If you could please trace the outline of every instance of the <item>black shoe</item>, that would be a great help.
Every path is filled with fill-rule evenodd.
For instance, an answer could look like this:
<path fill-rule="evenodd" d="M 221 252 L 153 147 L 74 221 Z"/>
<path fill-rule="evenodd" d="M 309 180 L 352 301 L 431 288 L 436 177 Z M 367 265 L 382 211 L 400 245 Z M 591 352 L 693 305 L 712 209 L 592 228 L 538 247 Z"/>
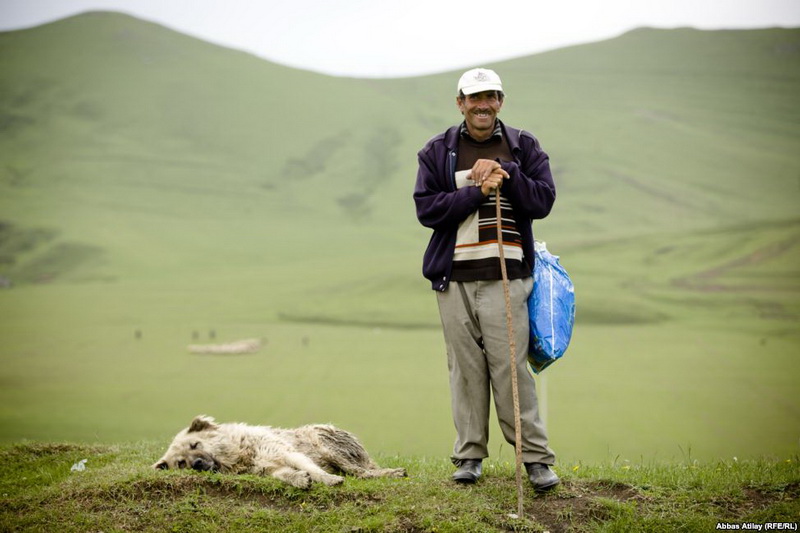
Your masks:
<path fill-rule="evenodd" d="M 548 465 L 541 463 L 526 463 L 525 466 L 529 479 L 536 491 L 549 491 L 560 483 L 559 477 L 552 471 Z"/>
<path fill-rule="evenodd" d="M 482 473 L 482 460 L 465 459 L 460 461 L 458 468 L 452 477 L 455 482 L 465 484 L 474 484 L 480 477 Z"/>

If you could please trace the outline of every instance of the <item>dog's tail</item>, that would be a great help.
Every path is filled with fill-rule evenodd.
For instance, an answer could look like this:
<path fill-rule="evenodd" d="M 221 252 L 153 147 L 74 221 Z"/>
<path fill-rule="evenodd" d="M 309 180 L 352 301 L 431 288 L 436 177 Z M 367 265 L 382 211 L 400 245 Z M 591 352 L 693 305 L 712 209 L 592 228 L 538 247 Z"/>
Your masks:
<path fill-rule="evenodd" d="M 317 425 L 316 429 L 321 442 L 326 446 L 334 450 L 355 464 L 367 468 L 377 468 L 377 466 L 372 460 L 364 447 L 355 435 L 347 431 L 331 425 Z"/>

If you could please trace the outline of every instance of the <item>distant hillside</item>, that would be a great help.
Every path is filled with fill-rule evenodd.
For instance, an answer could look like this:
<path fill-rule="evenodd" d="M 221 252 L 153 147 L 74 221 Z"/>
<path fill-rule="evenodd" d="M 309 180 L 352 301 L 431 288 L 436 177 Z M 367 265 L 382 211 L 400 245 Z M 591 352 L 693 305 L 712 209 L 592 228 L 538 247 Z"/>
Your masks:
<path fill-rule="evenodd" d="M 333 261 L 344 247 L 368 241 L 372 252 L 408 250 L 416 263 L 428 233 L 415 222 L 410 195 L 416 170 L 415 152 L 427 138 L 459 119 L 453 100 L 454 73 L 399 80 L 362 80 L 328 77 L 275 65 L 246 54 L 222 48 L 122 14 L 98 12 L 81 15 L 32 29 L 0 34 L 0 128 L 0 182 L 5 242 L 0 274 L 21 282 L 70 276 L 81 279 L 113 279 L 151 275 L 166 268 L 162 255 L 176 256 L 175 274 L 211 248 L 233 253 L 236 261 L 253 262 L 266 247 L 289 263 L 304 256 L 310 247 L 322 254 L 334 228 L 338 245 L 329 250 Z M 493 65 L 503 76 L 509 97 L 502 118 L 537 134 L 551 155 L 560 195 L 552 217 L 537 225 L 539 236 L 563 246 L 583 246 L 617 238 L 795 219 L 800 198 L 800 109 L 796 97 L 800 83 L 800 30 L 716 31 L 639 29 L 609 41 L 574 47 Z M 292 231 L 269 232 L 271 243 L 264 244 L 264 228 L 292 227 Z M 400 278 L 418 279 L 405 265 Z"/>
<path fill-rule="evenodd" d="M 172 255 L 197 245 L 194 228 L 175 242 L 161 242 L 150 226 L 182 231 L 173 224 L 174 219 L 207 221 L 219 215 L 251 228 L 261 243 L 263 227 L 274 227 L 301 211 L 303 220 L 323 221 L 331 215 L 347 223 L 374 211 L 366 200 L 393 178 L 406 156 L 399 153 L 421 142 L 427 132 L 410 139 L 399 139 L 403 126 L 397 105 L 369 83 L 321 76 L 271 64 L 249 55 L 217 47 L 140 20 L 114 13 L 89 13 L 37 28 L 0 35 L 2 82 L 0 104 L 4 134 L 0 141 L 3 220 L 21 231 L 56 233 L 51 248 L 68 240 L 107 251 L 107 260 L 129 262 L 130 246 L 146 240 L 153 254 L 135 252 L 139 258 L 154 257 L 167 248 Z M 12 278 L 31 278 L 23 253 L 9 267 Z M 231 228 L 222 228 L 220 234 L 207 236 L 204 246 L 218 237 L 224 248 Z M 285 248 L 307 237 L 288 236 Z"/>

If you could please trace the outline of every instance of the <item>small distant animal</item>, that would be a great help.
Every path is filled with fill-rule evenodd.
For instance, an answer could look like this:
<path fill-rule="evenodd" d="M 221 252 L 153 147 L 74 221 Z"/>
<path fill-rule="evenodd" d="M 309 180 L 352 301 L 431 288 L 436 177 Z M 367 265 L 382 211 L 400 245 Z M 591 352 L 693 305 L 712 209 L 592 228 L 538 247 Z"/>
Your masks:
<path fill-rule="evenodd" d="M 156 469 L 188 469 L 237 474 L 251 474 L 271 476 L 298 488 L 308 489 L 314 481 L 329 485 L 339 485 L 345 480 L 340 473 L 362 478 L 387 477 L 406 477 L 406 470 L 402 468 L 381 468 L 372 459 L 354 434 L 331 425 L 316 424 L 290 429 L 286 429 L 237 423 L 217 423 L 211 416 L 199 415 L 188 426 L 176 435 L 163 457 L 152 466 Z"/>

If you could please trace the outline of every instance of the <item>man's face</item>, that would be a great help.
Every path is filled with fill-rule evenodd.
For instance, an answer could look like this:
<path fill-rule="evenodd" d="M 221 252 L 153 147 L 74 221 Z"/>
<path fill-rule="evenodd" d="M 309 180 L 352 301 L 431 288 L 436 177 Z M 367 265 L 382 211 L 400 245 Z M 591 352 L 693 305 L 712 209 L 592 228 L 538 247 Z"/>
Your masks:
<path fill-rule="evenodd" d="M 490 137 L 494 129 L 495 121 L 496 117 L 502 106 L 503 101 L 497 91 L 486 91 L 464 96 L 464 98 L 457 97 L 457 104 L 461 112 L 465 118 L 468 130 L 471 136 L 477 140 L 484 140 Z"/>

